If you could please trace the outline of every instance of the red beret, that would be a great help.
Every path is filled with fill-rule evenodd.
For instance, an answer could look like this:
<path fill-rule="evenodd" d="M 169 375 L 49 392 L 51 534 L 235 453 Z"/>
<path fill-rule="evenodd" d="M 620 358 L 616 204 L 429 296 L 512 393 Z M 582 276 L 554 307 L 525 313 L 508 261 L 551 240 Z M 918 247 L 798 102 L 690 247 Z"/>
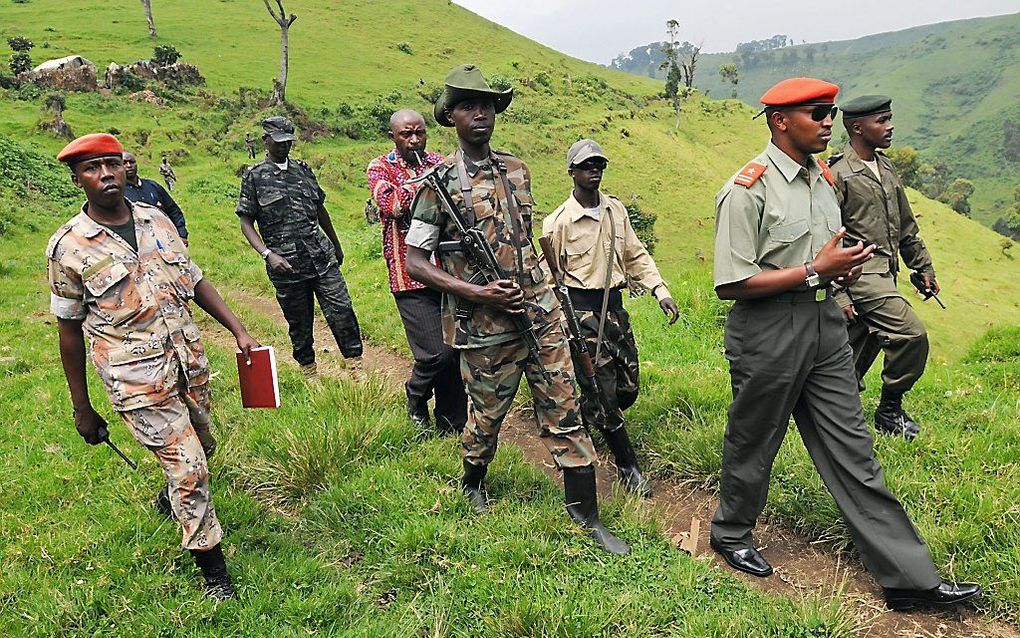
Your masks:
<path fill-rule="evenodd" d="M 94 133 L 77 138 L 66 145 L 57 156 L 58 161 L 71 165 L 92 158 L 111 155 L 123 155 L 123 148 L 120 142 L 112 135 L 104 133 Z"/>
<path fill-rule="evenodd" d="M 811 78 L 790 78 L 777 83 L 769 89 L 761 96 L 760 101 L 764 106 L 786 106 L 810 103 L 834 103 L 839 87 L 833 83 Z"/>

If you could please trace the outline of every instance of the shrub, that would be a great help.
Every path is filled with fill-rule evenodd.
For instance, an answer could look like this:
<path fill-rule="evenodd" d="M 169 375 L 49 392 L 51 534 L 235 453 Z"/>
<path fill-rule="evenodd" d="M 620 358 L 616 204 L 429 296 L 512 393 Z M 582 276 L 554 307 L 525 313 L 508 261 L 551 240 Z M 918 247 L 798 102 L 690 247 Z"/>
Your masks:
<path fill-rule="evenodd" d="M 411 45 L 406 42 L 402 42 L 396 45 L 397 50 L 409 55 L 413 55 L 413 51 Z"/>
<path fill-rule="evenodd" d="M 7 38 L 8 44 L 12 51 L 17 52 L 27 52 L 34 47 L 34 43 L 30 40 L 21 36 Z"/>
<path fill-rule="evenodd" d="M 658 216 L 655 212 L 644 210 L 640 205 L 635 194 L 625 206 L 633 228 L 637 236 L 645 245 L 650 255 L 654 253 L 654 249 L 657 242 L 657 238 L 654 227 Z"/>
<path fill-rule="evenodd" d="M 492 75 L 488 78 L 490 86 L 497 90 L 504 91 L 513 87 L 514 82 L 512 77 L 498 73 Z"/>
<path fill-rule="evenodd" d="M 30 55 L 25 52 L 17 52 L 10 55 L 9 67 L 13 74 L 17 75 L 32 69 L 32 60 Z"/>
<path fill-rule="evenodd" d="M 181 57 L 180 53 L 173 45 L 161 45 L 155 47 L 152 54 L 151 61 L 158 66 L 170 66 L 177 62 Z"/>

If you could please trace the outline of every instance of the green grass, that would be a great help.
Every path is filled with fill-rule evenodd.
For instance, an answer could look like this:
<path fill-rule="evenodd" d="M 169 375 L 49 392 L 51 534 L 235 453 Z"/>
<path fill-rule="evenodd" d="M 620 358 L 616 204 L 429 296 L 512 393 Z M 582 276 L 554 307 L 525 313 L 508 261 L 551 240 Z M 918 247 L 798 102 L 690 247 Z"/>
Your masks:
<path fill-rule="evenodd" d="M 379 382 L 308 389 L 289 368 L 283 379 L 289 406 L 275 414 L 240 410 L 229 352 L 213 349 L 217 425 L 226 438 L 217 465 L 216 490 L 246 600 L 216 609 L 198 600 L 194 569 L 176 548 L 176 531 L 146 507 L 158 480 L 152 460 L 130 475 L 105 450 L 85 448 L 71 428 L 46 291 L 42 249 L 51 231 L 73 214 L 77 201 L 63 190 L 38 192 L 6 172 L 0 191 L 0 234 L 2 402 L 12 436 L 0 438 L 5 477 L 0 522 L 3 537 L 0 630 L 6 634 L 182 634 L 319 633 L 361 635 L 473 635 L 607 634 L 621 627 L 641 636 L 845 635 L 847 613 L 823 605 L 765 598 L 703 564 L 676 555 L 644 516 L 619 500 L 606 505 L 609 519 L 638 550 L 619 564 L 599 555 L 567 524 L 555 488 L 512 449 L 501 450 L 492 479 L 499 505 L 493 515 L 474 520 L 452 488 L 457 474 L 455 443 L 424 439 L 401 420 L 397 392 Z M 630 300 L 643 363 L 643 395 L 630 414 L 636 440 L 656 473 L 713 485 L 729 395 L 720 333 L 726 306 L 711 293 L 713 195 L 723 182 L 765 145 L 764 131 L 738 101 L 694 100 L 676 131 L 667 105 L 648 99 L 659 84 L 565 58 L 444 2 L 401 3 L 391 16 L 379 15 L 371 2 L 287 4 L 300 16 L 292 33 L 292 97 L 307 124 L 349 126 L 341 101 L 367 114 L 375 105 L 429 107 L 419 94 L 418 77 L 437 84 L 450 65 L 469 60 L 518 80 L 518 98 L 498 124 L 495 145 L 519 153 L 531 164 L 539 208 L 549 212 L 567 195 L 564 150 L 582 135 L 598 139 L 612 159 L 605 188 L 659 213 L 657 259 L 684 313 L 681 323 L 668 329 L 650 298 Z M 889 482 L 929 540 L 943 574 L 989 584 L 988 611 L 1016 622 L 1019 609 L 1016 457 L 1020 432 L 1016 326 L 1020 284 L 994 233 L 912 192 L 950 309 L 914 303 L 932 333 L 933 361 L 908 406 L 925 430 L 915 446 L 882 438 L 877 445 Z M 238 85 L 267 86 L 275 71 L 277 35 L 259 2 L 220 2 L 211 14 L 196 0 L 183 0 L 156 18 L 162 43 L 173 43 L 209 77 L 209 89 L 157 107 L 99 94 L 69 96 L 66 118 L 77 133 L 114 129 L 140 157 L 143 175 L 153 175 L 160 152 L 171 152 L 180 181 L 177 196 L 190 221 L 193 254 L 209 277 L 226 292 L 272 293 L 261 260 L 245 245 L 233 213 L 244 137 L 267 112 L 237 99 Z M 348 257 L 344 271 L 368 338 L 406 353 L 402 329 L 388 293 L 377 228 L 363 224 L 364 165 L 389 145 L 375 134 L 352 139 L 338 132 L 299 143 L 294 151 L 318 171 Z M 100 64 L 146 57 L 151 49 L 137 2 L 102 3 L 70 2 L 66 19 L 47 2 L 3 5 L 4 31 L 50 42 L 53 57 L 79 51 Z M 769 515 L 840 546 L 846 533 L 793 432 L 776 465 Z M 40 101 L 0 92 L 0 154 L 53 156 L 63 143 L 36 130 Z M 249 310 L 243 314 L 257 336 L 287 352 L 285 327 Z M 421 26 L 410 56 L 389 46 L 379 33 L 398 33 L 396 15 Z M 447 151 L 454 143 L 449 131 L 431 127 L 430 148 Z M 880 384 L 874 371 L 863 401 L 870 417 Z M 117 425 L 113 433 L 137 459 L 142 455 Z M 36 168 L 50 180 L 58 180 L 63 168 Z"/>

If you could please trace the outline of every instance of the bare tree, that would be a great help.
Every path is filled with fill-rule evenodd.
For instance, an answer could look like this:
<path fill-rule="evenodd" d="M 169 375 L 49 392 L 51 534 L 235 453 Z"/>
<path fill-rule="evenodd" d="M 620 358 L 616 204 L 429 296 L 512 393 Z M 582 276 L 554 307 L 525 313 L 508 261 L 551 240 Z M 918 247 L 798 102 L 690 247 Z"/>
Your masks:
<path fill-rule="evenodd" d="M 273 105 L 286 103 L 286 88 L 288 69 L 288 44 L 289 28 L 296 19 L 296 15 L 292 13 L 287 16 L 282 0 L 275 0 L 277 9 L 275 11 L 269 0 L 262 0 L 270 14 L 280 27 L 281 33 L 281 60 L 279 77 L 274 80 L 274 89 L 271 101 Z"/>
<path fill-rule="evenodd" d="M 683 75 L 684 86 L 689 89 L 693 88 L 693 85 L 697 60 L 703 44 L 699 42 L 700 44 L 689 47 L 689 49 L 683 53 L 680 62 Z"/>
<path fill-rule="evenodd" d="M 157 34 L 154 22 L 151 6 L 151 0 L 140 0 L 142 5 L 145 10 L 149 33 L 151 38 L 157 38 Z"/>

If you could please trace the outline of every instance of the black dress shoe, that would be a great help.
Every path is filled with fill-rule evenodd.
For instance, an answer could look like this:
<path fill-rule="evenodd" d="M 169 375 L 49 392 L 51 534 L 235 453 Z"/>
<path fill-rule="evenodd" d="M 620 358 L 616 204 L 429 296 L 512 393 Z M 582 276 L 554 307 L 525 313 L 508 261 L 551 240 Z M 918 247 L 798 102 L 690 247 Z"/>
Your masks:
<path fill-rule="evenodd" d="M 713 541 L 710 542 L 711 547 L 724 558 L 727 564 L 737 570 L 759 577 L 767 577 L 773 573 L 773 568 L 757 550 L 753 548 L 746 548 L 735 550 L 727 550 L 720 547 Z"/>
<path fill-rule="evenodd" d="M 974 598 L 982 594 L 982 589 L 979 585 L 970 583 L 950 583 L 944 582 L 938 586 L 929 590 L 885 589 L 886 603 L 889 609 L 899 611 L 906 611 L 921 607 L 943 607 L 955 605 Z"/>

